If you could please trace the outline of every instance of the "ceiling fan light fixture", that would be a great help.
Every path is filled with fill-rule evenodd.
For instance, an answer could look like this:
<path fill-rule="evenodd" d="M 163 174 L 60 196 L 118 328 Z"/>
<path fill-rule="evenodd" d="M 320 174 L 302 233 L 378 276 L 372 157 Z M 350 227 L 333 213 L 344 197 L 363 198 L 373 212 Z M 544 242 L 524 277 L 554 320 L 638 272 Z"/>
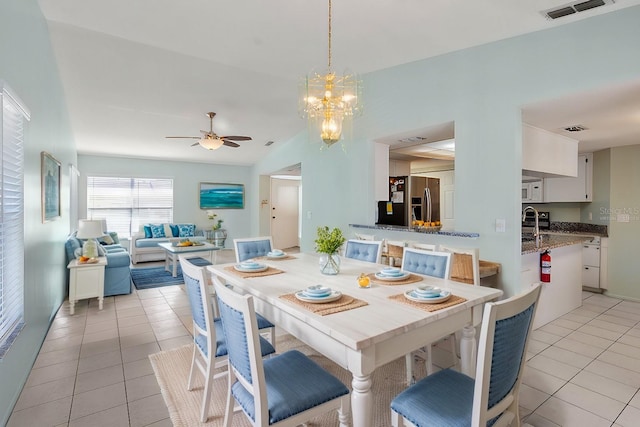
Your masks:
<path fill-rule="evenodd" d="M 224 141 L 222 139 L 205 137 L 199 141 L 200 145 L 204 148 L 210 150 L 215 150 L 219 148 L 223 145 Z"/>
<path fill-rule="evenodd" d="M 341 139 L 345 122 L 362 113 L 361 97 L 362 93 L 362 84 L 356 75 L 348 72 L 343 75 L 336 75 L 331 66 L 331 28 L 332 6 L 331 0 L 329 0 L 328 25 L 328 64 L 327 71 L 323 74 L 313 72 L 303 78 L 300 87 L 300 98 L 299 109 L 301 116 L 308 119 L 310 128 L 319 129 L 321 138 L 326 145 L 330 146 Z"/>

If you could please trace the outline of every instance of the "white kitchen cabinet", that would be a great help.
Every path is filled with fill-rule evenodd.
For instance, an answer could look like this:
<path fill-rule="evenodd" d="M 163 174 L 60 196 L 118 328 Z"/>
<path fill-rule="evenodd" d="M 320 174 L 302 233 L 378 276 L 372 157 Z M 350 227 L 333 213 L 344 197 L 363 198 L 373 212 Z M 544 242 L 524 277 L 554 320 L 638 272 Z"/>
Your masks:
<path fill-rule="evenodd" d="M 522 129 L 522 166 L 523 172 L 531 175 L 540 177 L 555 176 L 566 176 L 575 177 L 577 174 L 575 160 L 578 154 L 578 141 L 573 139 L 531 126 L 527 124 L 523 124 Z"/>
<path fill-rule="evenodd" d="M 407 161 L 393 160 L 389 160 L 389 176 L 407 176 L 411 175 L 411 162 Z"/>
<path fill-rule="evenodd" d="M 604 290 L 608 290 L 608 237 L 602 237 L 600 247 L 600 267 L 599 272 L 600 276 L 599 281 L 599 285 L 600 289 Z"/>
<path fill-rule="evenodd" d="M 582 154 L 577 157 L 577 177 L 555 178 L 544 178 L 544 202 L 592 202 L 593 158 L 592 152 L 586 154 Z"/>

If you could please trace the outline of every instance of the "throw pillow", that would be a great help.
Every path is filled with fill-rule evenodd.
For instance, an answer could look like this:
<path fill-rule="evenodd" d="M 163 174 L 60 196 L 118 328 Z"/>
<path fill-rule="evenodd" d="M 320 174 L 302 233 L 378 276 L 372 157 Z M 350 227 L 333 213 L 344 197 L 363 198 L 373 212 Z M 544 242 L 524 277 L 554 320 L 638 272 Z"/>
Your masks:
<path fill-rule="evenodd" d="M 98 242 L 101 244 L 106 245 L 111 245 L 115 243 L 113 239 L 110 235 L 105 235 L 98 238 Z"/>
<path fill-rule="evenodd" d="M 170 223 L 170 227 L 172 232 L 172 236 L 175 237 L 179 237 L 179 228 L 177 225 L 171 224 Z"/>
<path fill-rule="evenodd" d="M 165 227 L 161 224 L 158 225 L 154 224 L 150 224 L 151 232 L 151 236 L 152 238 L 156 238 L 165 237 L 164 228 Z"/>
<path fill-rule="evenodd" d="M 144 225 L 143 227 L 145 235 L 145 238 L 151 238 L 152 236 L 151 228 L 150 225 Z"/>
<path fill-rule="evenodd" d="M 167 237 L 172 237 L 172 230 L 170 226 L 171 225 L 167 223 L 163 223 L 164 231 L 164 236 Z"/>
<path fill-rule="evenodd" d="M 116 244 L 120 244 L 119 238 L 117 232 L 108 232 L 108 233 L 112 239 L 115 245 Z"/>
<path fill-rule="evenodd" d="M 195 234 L 195 225 L 193 224 L 178 224 L 179 232 L 179 237 L 193 237 Z"/>

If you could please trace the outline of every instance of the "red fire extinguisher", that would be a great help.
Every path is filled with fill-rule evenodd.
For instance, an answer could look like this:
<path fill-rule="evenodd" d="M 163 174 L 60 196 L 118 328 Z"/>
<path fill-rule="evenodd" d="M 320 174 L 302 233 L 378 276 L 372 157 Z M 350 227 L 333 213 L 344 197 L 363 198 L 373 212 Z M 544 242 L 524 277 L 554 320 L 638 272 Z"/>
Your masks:
<path fill-rule="evenodd" d="M 551 256 L 549 250 L 545 250 L 540 256 L 540 269 L 541 267 L 540 278 L 541 282 L 549 283 L 551 280 Z"/>

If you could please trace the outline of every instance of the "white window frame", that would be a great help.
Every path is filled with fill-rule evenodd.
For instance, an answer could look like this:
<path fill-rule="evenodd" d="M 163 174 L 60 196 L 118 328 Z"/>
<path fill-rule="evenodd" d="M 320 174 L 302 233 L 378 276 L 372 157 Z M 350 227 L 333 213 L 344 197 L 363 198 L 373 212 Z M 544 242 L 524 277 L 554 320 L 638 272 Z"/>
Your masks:
<path fill-rule="evenodd" d="M 0 285 L 0 361 L 4 357 L 24 326 L 24 132 L 26 122 L 30 120 L 30 112 L 4 81 L 0 79 L 0 148 Z"/>

